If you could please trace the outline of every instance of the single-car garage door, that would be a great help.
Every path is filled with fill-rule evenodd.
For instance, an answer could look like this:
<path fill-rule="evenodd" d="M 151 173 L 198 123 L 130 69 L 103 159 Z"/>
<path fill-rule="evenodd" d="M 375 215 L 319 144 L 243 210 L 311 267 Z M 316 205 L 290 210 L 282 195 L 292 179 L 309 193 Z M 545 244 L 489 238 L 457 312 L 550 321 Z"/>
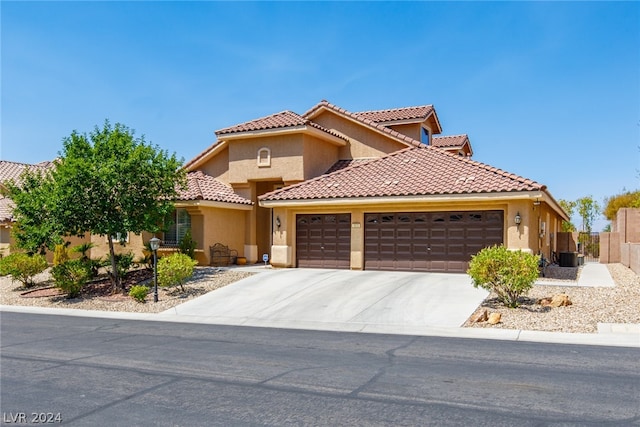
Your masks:
<path fill-rule="evenodd" d="M 465 272 L 471 257 L 483 248 L 503 243 L 503 211 L 465 211 L 459 212 L 381 213 L 365 213 L 365 269 L 376 270 L 404 270 L 444 272 Z"/>
<path fill-rule="evenodd" d="M 298 267 L 321 268 L 350 268 L 351 214 L 301 214 L 296 216 L 296 253 Z"/>

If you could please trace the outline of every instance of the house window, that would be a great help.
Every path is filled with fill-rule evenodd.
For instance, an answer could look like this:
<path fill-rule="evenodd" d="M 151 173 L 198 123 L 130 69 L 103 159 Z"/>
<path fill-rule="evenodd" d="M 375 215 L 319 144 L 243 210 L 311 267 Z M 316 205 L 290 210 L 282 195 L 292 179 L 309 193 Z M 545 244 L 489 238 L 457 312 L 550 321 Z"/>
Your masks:
<path fill-rule="evenodd" d="M 421 127 L 421 142 L 426 145 L 430 145 L 430 132 L 428 128 Z"/>
<path fill-rule="evenodd" d="M 191 219 L 189 214 L 186 209 L 178 208 L 170 216 L 164 236 L 164 240 L 163 244 L 166 246 L 177 246 L 187 233 L 187 231 L 191 229 Z"/>
<path fill-rule="evenodd" d="M 270 149 L 265 147 L 258 149 L 257 159 L 257 163 L 258 167 L 270 167 L 271 156 Z"/>
<path fill-rule="evenodd" d="M 112 240 L 114 243 L 118 243 L 122 244 L 130 242 L 129 241 L 129 233 L 127 232 L 123 232 L 121 233 L 119 232 L 112 236 Z M 106 236 L 105 238 L 105 242 L 108 242 L 108 238 Z"/>

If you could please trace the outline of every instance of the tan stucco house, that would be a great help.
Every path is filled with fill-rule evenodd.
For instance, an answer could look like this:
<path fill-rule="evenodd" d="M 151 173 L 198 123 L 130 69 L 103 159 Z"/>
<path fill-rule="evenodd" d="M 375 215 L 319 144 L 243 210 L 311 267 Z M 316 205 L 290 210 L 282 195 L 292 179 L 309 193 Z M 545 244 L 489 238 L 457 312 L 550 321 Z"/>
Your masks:
<path fill-rule="evenodd" d="M 197 256 L 202 265 L 211 263 L 210 247 L 216 243 L 227 245 L 250 263 L 261 262 L 265 253 L 272 265 L 279 267 L 305 267 L 464 272 L 472 255 L 485 246 L 497 244 L 550 257 L 563 219 L 569 220 L 545 185 L 473 160 L 473 152 L 468 135 L 444 136 L 434 107 L 430 105 L 376 111 L 350 112 L 326 101 L 322 101 L 303 114 L 285 111 L 216 131 L 217 141 L 185 165 L 188 175 L 188 186 L 178 199 L 172 227 L 163 236 L 165 250 L 171 250 L 189 228 L 198 245 Z"/>

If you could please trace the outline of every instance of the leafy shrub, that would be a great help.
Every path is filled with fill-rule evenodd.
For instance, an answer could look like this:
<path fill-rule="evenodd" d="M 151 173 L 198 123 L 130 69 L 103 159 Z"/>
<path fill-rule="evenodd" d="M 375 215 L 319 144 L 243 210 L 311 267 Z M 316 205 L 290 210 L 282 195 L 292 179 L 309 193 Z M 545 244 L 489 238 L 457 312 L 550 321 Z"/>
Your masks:
<path fill-rule="evenodd" d="M 34 285 L 33 280 L 34 276 L 44 271 L 48 266 L 46 259 L 43 255 L 36 254 L 31 256 L 24 253 L 13 253 L 0 259 L 0 275 L 11 275 L 13 280 L 21 282 L 24 287 L 30 287 Z"/>
<path fill-rule="evenodd" d="M 59 244 L 55 246 L 53 257 L 53 266 L 58 266 L 56 265 L 62 264 L 68 261 L 69 259 L 69 252 L 66 244 Z"/>
<path fill-rule="evenodd" d="M 129 292 L 129 296 L 130 296 L 136 300 L 137 302 L 144 303 L 149 290 L 147 286 L 141 285 L 135 285 L 130 288 Z"/>
<path fill-rule="evenodd" d="M 124 277 L 131 268 L 133 264 L 134 258 L 133 253 L 127 253 L 123 254 L 115 254 L 115 260 L 117 272 L 120 278 Z M 108 257 L 104 264 L 105 265 L 111 265 Z"/>
<path fill-rule="evenodd" d="M 79 259 L 71 260 L 53 267 L 51 271 L 55 284 L 55 286 L 67 293 L 70 299 L 79 295 L 83 287 L 87 282 L 91 276 L 91 272 L 86 263 Z"/>
<path fill-rule="evenodd" d="M 158 272 L 158 285 L 164 287 L 169 287 L 179 285 L 183 293 L 184 291 L 183 283 L 193 275 L 194 266 L 198 263 L 189 257 L 190 256 L 180 253 L 174 253 L 172 255 L 159 259 L 157 268 Z"/>
<path fill-rule="evenodd" d="M 195 259 L 195 250 L 197 243 L 193 240 L 192 235 L 190 229 L 187 229 L 185 234 L 179 243 L 179 251 L 180 253 L 188 255 L 191 259 Z"/>
<path fill-rule="evenodd" d="M 77 253 L 81 254 L 80 260 L 85 263 L 87 267 L 91 272 L 91 278 L 97 277 L 99 270 L 104 264 L 104 262 L 99 260 L 89 258 L 88 252 L 95 246 L 92 242 L 86 242 L 71 248 L 71 252 Z"/>
<path fill-rule="evenodd" d="M 481 287 L 487 290 L 495 292 L 504 305 L 510 307 L 518 307 L 518 297 L 527 293 L 532 287 L 539 274 L 539 256 L 519 251 L 512 251 L 502 246 L 493 246 L 482 250 L 472 257 L 467 273 L 472 277 L 474 287 Z"/>

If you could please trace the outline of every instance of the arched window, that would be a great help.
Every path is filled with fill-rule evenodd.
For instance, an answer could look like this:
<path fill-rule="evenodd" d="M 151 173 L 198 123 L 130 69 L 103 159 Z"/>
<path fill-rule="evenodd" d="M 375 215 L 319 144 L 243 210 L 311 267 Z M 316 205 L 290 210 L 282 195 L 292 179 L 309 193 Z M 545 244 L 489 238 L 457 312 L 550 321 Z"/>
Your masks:
<path fill-rule="evenodd" d="M 257 163 L 258 167 L 270 167 L 271 157 L 271 153 L 269 148 L 263 147 L 258 150 L 257 157 Z"/>

